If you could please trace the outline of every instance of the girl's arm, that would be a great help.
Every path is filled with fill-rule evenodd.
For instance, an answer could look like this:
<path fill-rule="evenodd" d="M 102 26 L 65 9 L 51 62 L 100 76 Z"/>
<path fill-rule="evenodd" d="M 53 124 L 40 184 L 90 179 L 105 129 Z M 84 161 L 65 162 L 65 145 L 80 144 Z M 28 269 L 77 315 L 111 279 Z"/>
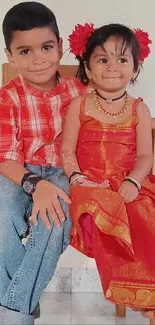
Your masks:
<path fill-rule="evenodd" d="M 81 97 L 79 96 L 72 101 L 68 109 L 67 115 L 66 116 L 63 134 L 61 149 L 61 157 L 62 163 L 66 176 L 68 177 L 74 172 L 80 172 L 80 169 L 77 161 L 76 154 L 76 150 L 79 133 L 80 127 L 79 112 L 80 114 Z"/>
<path fill-rule="evenodd" d="M 131 172 L 129 176 L 136 180 L 137 182 L 141 184 L 146 176 L 148 175 L 152 167 L 153 163 L 152 142 L 152 134 L 151 119 L 150 112 L 147 106 L 142 102 L 138 104 L 137 110 L 137 114 L 139 118 L 139 122 L 136 129 L 136 135 L 137 157 L 133 171 Z"/>

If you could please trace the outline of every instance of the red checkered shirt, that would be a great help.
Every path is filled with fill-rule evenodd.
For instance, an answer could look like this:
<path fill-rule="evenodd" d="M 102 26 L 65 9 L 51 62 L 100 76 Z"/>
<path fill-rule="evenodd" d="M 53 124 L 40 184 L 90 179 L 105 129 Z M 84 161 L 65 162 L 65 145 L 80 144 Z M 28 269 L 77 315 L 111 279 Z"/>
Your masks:
<path fill-rule="evenodd" d="M 87 88 L 80 83 L 76 78 L 62 78 L 54 90 L 47 92 L 42 92 L 33 88 L 20 78 L 16 78 L 0 89 L 0 162 L 7 160 L 15 160 L 21 164 L 28 163 L 34 165 L 45 165 L 60 166 L 60 149 L 62 125 L 62 121 L 65 117 L 68 106 L 73 98 L 79 95 L 86 93 Z"/>

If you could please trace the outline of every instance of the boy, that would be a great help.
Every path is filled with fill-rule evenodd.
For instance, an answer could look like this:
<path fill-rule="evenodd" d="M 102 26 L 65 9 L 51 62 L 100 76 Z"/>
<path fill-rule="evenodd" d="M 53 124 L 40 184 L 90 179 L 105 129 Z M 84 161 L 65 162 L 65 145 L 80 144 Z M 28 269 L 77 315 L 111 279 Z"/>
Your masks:
<path fill-rule="evenodd" d="M 0 324 L 34 324 L 34 317 L 33 313 L 38 303 L 40 296 L 52 277 L 61 254 L 69 243 L 69 234 L 71 223 L 68 210 L 69 197 L 68 182 L 61 167 L 59 151 L 61 136 L 61 123 L 69 104 L 73 97 L 85 92 L 85 88 L 74 78 L 61 78 L 58 72 L 60 60 L 62 56 L 62 40 L 59 36 L 59 32 L 55 16 L 49 9 L 40 3 L 32 2 L 25 2 L 17 5 L 8 11 L 3 22 L 3 31 L 6 47 L 6 55 L 11 66 L 17 69 L 20 76 L 1 88 L 0 93 L 0 209 L 0 305 Z M 20 240 L 25 237 L 28 230 L 28 220 L 30 216 L 30 237 L 25 248 Z"/>

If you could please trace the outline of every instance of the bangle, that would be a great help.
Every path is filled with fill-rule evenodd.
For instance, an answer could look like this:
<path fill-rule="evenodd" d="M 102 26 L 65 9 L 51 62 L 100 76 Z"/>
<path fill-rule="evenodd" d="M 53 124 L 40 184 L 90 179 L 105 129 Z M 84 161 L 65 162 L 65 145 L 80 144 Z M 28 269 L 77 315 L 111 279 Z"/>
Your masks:
<path fill-rule="evenodd" d="M 141 190 L 141 186 L 139 182 L 137 182 L 134 178 L 128 177 L 126 177 L 126 179 L 125 177 L 123 181 L 128 181 L 136 186 L 139 192 Z"/>
<path fill-rule="evenodd" d="M 80 172 L 74 172 L 70 175 L 69 180 L 69 184 L 71 182 L 71 178 L 76 175 L 82 175 L 82 173 Z"/>
<path fill-rule="evenodd" d="M 80 175 L 76 177 L 70 181 L 70 185 L 76 180 L 78 180 L 80 178 L 88 179 L 87 178 L 86 176 L 81 174 L 82 175 Z"/>

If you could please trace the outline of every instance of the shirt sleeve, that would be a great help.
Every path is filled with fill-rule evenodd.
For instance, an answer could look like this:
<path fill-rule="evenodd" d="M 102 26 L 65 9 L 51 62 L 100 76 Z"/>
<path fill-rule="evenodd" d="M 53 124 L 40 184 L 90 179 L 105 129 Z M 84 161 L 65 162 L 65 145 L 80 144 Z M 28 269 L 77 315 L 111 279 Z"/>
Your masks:
<path fill-rule="evenodd" d="M 24 164 L 23 143 L 23 142 L 20 136 L 19 121 L 19 113 L 18 109 L 14 104 L 9 98 L 7 98 L 6 94 L 0 94 L 0 162 L 3 162 L 7 160 L 13 160 L 19 162 L 20 164 Z"/>
<path fill-rule="evenodd" d="M 86 94 L 90 93 L 90 87 L 87 85 L 82 84 L 82 82 L 78 79 L 76 79 L 76 84 L 79 90 L 79 95 L 83 96 L 84 95 L 88 95 Z"/>

